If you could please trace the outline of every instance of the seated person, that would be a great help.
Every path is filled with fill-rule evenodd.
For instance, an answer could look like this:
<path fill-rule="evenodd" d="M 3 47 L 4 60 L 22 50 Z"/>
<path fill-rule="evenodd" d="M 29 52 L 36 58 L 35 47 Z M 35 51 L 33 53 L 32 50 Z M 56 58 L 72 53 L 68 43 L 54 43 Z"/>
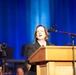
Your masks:
<path fill-rule="evenodd" d="M 0 75 L 2 75 L 2 66 L 0 64 Z"/>
<path fill-rule="evenodd" d="M 16 75 L 27 75 L 26 72 L 27 71 L 25 65 L 24 64 L 22 65 L 17 66 L 16 73 Z"/>

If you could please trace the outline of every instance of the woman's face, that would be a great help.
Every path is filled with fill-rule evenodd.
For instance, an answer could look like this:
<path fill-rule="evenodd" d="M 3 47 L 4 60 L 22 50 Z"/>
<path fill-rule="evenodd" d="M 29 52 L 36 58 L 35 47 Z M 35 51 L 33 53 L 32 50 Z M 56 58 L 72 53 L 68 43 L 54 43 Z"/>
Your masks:
<path fill-rule="evenodd" d="M 17 71 L 17 75 L 24 75 L 24 70 L 23 72 L 22 68 L 18 68 Z"/>
<path fill-rule="evenodd" d="M 38 27 L 36 31 L 37 33 L 36 34 L 36 38 L 39 40 L 45 40 L 46 35 L 45 32 L 44 28 L 40 26 L 41 27 Z"/>

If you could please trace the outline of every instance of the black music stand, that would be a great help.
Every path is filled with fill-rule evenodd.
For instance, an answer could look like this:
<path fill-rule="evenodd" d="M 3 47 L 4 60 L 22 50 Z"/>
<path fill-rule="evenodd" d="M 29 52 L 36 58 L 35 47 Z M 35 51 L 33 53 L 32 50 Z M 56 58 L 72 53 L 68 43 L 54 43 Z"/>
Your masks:
<path fill-rule="evenodd" d="M 12 59 L 13 57 L 14 49 L 10 47 L 6 47 L 8 46 L 4 43 L 2 44 L 0 44 L 0 56 L 1 62 L 3 73 L 3 75 L 6 71 L 8 73 L 9 72 L 8 68 L 8 64 L 7 59 Z"/>

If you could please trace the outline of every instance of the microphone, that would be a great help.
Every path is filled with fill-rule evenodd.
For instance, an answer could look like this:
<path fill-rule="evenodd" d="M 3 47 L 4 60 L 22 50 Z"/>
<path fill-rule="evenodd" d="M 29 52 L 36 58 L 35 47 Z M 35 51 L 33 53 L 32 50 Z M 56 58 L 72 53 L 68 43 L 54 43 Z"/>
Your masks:
<path fill-rule="evenodd" d="M 48 32 L 54 31 L 54 29 L 55 29 L 57 25 L 53 25 L 49 30 L 48 28 Z"/>

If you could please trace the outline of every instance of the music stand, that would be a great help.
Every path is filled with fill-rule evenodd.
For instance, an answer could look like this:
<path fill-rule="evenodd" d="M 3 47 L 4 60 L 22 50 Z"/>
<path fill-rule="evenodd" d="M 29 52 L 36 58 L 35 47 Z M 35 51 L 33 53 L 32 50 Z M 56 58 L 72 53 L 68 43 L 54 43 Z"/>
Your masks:
<path fill-rule="evenodd" d="M 5 43 L 4 44 L 0 44 L 0 53 L 1 63 L 3 70 L 3 75 L 5 72 L 9 72 L 7 67 L 7 69 L 6 70 L 6 65 L 8 68 L 7 59 L 12 59 L 13 58 L 13 54 L 14 50 L 13 48 L 9 47 L 6 46 Z"/>

